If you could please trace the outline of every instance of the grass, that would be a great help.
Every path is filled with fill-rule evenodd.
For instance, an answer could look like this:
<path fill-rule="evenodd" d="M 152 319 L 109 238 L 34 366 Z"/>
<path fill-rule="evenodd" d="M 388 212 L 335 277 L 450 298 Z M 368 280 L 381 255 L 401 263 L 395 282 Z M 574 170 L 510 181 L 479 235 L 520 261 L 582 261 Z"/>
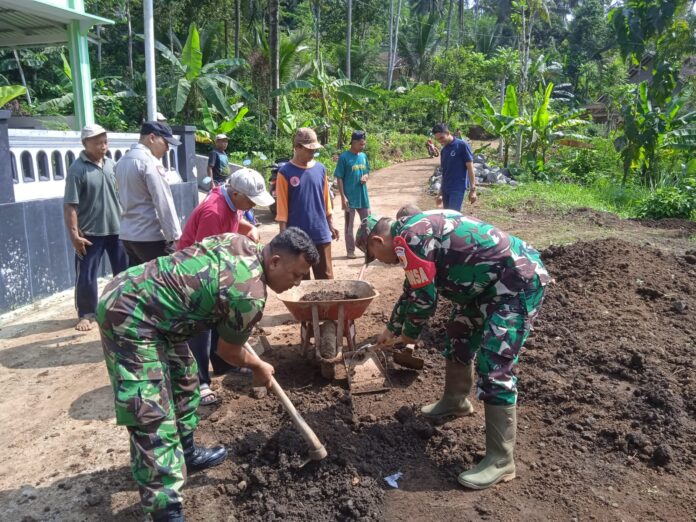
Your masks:
<path fill-rule="evenodd" d="M 623 218 L 636 217 L 638 202 L 649 193 L 647 189 L 632 187 L 628 188 L 606 182 L 600 182 L 591 186 L 585 186 L 577 184 L 554 182 L 527 182 L 514 187 L 503 185 L 494 186 L 490 195 L 485 198 L 492 208 L 518 209 L 522 207 L 533 210 L 546 210 L 550 208 L 554 208 L 562 211 L 585 207 L 616 214 Z"/>

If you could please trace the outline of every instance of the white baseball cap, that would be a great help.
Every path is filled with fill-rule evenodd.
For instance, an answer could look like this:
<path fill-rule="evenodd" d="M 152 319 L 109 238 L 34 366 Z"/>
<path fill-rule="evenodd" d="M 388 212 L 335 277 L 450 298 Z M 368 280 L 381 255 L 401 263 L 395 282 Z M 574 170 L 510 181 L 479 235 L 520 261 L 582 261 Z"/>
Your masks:
<path fill-rule="evenodd" d="M 271 205 L 276 201 L 266 190 L 265 181 L 261 174 L 254 170 L 249 168 L 242 168 L 230 174 L 226 185 L 233 190 L 240 193 L 248 197 L 251 201 L 257 205 L 266 207 Z"/>
<path fill-rule="evenodd" d="M 85 126 L 81 131 L 81 140 L 83 141 L 86 139 L 94 137 L 108 132 L 101 126 L 97 124 L 91 124 Z"/>
<path fill-rule="evenodd" d="M 215 138 L 216 141 L 221 140 L 229 140 L 228 136 L 224 134 L 217 134 Z"/>

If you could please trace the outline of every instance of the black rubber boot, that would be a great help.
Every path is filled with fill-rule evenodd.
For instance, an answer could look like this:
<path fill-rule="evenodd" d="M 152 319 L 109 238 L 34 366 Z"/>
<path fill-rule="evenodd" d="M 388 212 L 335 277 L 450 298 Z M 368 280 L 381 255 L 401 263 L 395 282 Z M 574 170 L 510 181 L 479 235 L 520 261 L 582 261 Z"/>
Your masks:
<path fill-rule="evenodd" d="M 165 509 L 154 512 L 151 515 L 153 522 L 185 522 L 185 518 L 183 513 L 181 504 L 179 503 L 169 505 L 166 509 Z"/>
<path fill-rule="evenodd" d="M 221 464 L 227 457 L 227 449 L 223 446 L 216 446 L 212 448 L 207 448 L 196 446 L 193 439 L 193 434 L 181 438 L 187 470 L 189 473 L 209 468 Z"/>

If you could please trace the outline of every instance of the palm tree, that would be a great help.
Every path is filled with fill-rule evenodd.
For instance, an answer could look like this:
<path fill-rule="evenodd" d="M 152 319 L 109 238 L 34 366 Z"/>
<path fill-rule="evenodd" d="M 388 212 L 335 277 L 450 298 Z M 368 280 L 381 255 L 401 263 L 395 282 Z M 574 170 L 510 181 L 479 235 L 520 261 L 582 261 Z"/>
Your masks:
<path fill-rule="evenodd" d="M 351 56 L 352 34 L 352 0 L 347 0 L 347 26 L 346 59 L 346 76 L 350 81 L 351 77 Z"/>
<path fill-rule="evenodd" d="M 404 52 L 404 56 L 412 73 L 418 82 L 422 80 L 429 60 L 434 55 L 440 40 L 438 35 L 439 23 L 439 17 L 436 13 L 428 16 L 418 17 L 415 18 L 410 37 L 403 35 L 400 41 L 401 47 Z"/>
<path fill-rule="evenodd" d="M 278 96 L 273 94 L 280 87 L 279 66 L 279 56 L 280 52 L 279 39 L 279 0 L 269 0 L 269 50 L 271 79 L 270 86 L 271 93 L 270 122 L 270 128 L 273 134 L 277 132 L 276 123 L 279 112 L 279 100 Z"/>
<path fill-rule="evenodd" d="M 242 59 L 225 59 L 217 60 L 204 64 L 204 53 L 201 46 L 201 37 L 194 23 L 190 25 L 188 36 L 179 58 L 168 48 L 160 42 L 156 41 L 155 46 L 160 52 L 163 57 L 173 65 L 178 77 L 173 79 L 172 83 L 176 85 L 176 93 L 174 110 L 175 114 L 181 113 L 186 121 L 197 121 L 204 98 L 227 118 L 236 115 L 228 101 L 228 97 L 221 88 L 228 88 L 247 100 L 254 98 L 238 82 L 229 76 L 231 72 L 240 68 L 247 63 Z"/>

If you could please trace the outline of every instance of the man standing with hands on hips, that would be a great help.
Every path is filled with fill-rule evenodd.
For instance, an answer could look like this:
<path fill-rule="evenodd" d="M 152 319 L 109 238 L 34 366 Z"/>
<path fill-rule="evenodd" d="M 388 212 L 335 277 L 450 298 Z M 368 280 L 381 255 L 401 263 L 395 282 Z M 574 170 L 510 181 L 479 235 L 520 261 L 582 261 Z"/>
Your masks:
<path fill-rule="evenodd" d="M 342 205 L 345 215 L 345 235 L 347 258 L 355 259 L 355 245 L 353 233 L 353 228 L 356 211 L 361 221 L 370 214 L 370 207 L 367 188 L 367 183 L 370 170 L 368 159 L 364 152 L 366 136 L 364 131 L 354 131 L 351 137 L 350 149 L 342 153 L 338 160 L 334 175 L 338 179 L 338 183 Z"/>
<path fill-rule="evenodd" d="M 437 205 L 442 204 L 443 208 L 457 211 L 461 211 L 465 193 L 469 190 L 469 201 L 473 204 L 477 200 L 476 185 L 476 180 L 473 165 L 473 156 L 470 146 L 463 140 L 455 137 L 451 134 L 447 125 L 443 123 L 438 123 L 433 127 L 432 132 L 442 147 L 440 154 L 441 166 L 443 175 L 441 189 L 437 199 Z"/>

